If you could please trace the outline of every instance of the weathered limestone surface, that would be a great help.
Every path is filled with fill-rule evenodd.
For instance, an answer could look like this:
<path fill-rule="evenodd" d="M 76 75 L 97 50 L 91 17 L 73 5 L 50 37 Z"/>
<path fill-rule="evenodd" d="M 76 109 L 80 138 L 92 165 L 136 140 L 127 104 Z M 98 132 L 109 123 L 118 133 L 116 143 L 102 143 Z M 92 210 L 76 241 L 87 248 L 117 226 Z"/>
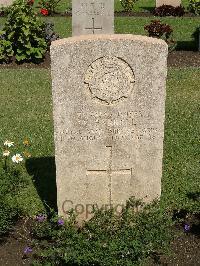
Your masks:
<path fill-rule="evenodd" d="M 143 36 L 125 35 L 88 35 L 59 40 L 52 43 L 51 52 L 54 122 L 58 205 L 59 215 L 65 215 L 68 209 L 74 208 L 78 212 L 80 221 L 88 218 L 90 205 L 94 204 L 99 208 L 110 205 L 117 208 L 124 204 L 129 197 L 134 196 L 148 202 L 160 196 L 161 186 L 163 147 L 165 108 L 165 86 L 167 71 L 167 46 L 164 41 Z"/>
<path fill-rule="evenodd" d="M 0 7 L 4 6 L 8 6 L 12 4 L 13 2 L 13 0 L 0 0 Z"/>
<path fill-rule="evenodd" d="M 176 7 L 181 5 L 181 0 L 156 0 L 156 7 L 158 7 L 164 5 L 170 5 Z"/>
<path fill-rule="evenodd" d="M 72 3 L 72 35 L 74 36 L 92 34 L 110 34 L 114 33 L 114 0 L 73 0 Z"/>

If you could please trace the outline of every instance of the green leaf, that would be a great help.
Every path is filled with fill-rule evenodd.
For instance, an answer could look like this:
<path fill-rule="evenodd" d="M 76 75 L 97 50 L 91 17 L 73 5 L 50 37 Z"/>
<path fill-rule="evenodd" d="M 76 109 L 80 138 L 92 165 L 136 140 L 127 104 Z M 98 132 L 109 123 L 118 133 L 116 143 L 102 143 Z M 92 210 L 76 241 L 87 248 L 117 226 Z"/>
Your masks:
<path fill-rule="evenodd" d="M 28 29 L 24 29 L 23 32 L 27 37 L 29 34 L 30 33 Z"/>
<path fill-rule="evenodd" d="M 23 54 L 21 55 L 16 54 L 16 60 L 20 62 L 21 61 L 25 60 L 26 59 L 26 55 Z"/>

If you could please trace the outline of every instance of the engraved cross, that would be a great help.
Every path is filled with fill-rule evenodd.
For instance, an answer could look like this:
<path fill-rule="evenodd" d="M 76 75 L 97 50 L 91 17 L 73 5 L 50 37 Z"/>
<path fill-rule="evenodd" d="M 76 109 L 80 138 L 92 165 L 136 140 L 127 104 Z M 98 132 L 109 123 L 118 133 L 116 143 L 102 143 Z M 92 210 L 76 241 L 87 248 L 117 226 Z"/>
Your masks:
<path fill-rule="evenodd" d="M 92 27 L 85 28 L 85 29 L 90 30 L 92 30 L 92 33 L 95 34 L 95 30 L 102 30 L 102 27 L 95 27 L 95 20 L 96 19 L 92 18 Z"/>
<path fill-rule="evenodd" d="M 103 170 L 96 170 L 91 169 L 87 170 L 87 173 L 90 174 L 95 174 L 102 173 L 106 175 L 109 179 L 109 201 L 111 205 L 112 203 L 112 174 L 122 173 L 129 174 L 132 178 L 132 173 L 133 169 L 131 168 L 125 168 L 113 169 L 112 166 L 112 159 L 113 151 L 112 146 L 105 146 L 110 149 L 110 155 L 108 168 Z"/>

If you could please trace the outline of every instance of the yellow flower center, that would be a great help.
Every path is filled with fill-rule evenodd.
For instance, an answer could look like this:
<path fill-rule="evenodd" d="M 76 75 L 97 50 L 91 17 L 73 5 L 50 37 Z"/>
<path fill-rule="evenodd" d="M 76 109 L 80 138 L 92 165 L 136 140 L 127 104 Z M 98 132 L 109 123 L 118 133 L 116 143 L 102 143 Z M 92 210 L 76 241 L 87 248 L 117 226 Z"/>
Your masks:
<path fill-rule="evenodd" d="M 28 146 L 29 145 L 29 141 L 28 140 L 24 140 L 23 144 Z"/>

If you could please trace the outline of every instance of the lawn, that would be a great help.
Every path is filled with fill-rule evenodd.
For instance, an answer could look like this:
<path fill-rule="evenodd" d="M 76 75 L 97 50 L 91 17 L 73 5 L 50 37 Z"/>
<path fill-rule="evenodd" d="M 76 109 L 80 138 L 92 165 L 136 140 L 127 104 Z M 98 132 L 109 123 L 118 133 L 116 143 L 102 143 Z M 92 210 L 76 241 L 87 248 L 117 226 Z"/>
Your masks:
<path fill-rule="evenodd" d="M 191 40 L 191 35 L 196 29 L 199 25 L 199 17 L 188 18 L 186 17 L 179 18 L 169 17 L 164 18 L 155 18 L 161 20 L 162 22 L 167 23 L 173 27 L 174 33 L 174 38 L 178 41 L 186 41 Z M 145 35 L 144 26 L 150 22 L 154 18 L 143 17 L 115 17 L 115 33 L 123 33 L 140 34 Z M 71 22 L 71 18 L 67 17 L 48 17 L 46 18 L 42 17 L 43 20 L 49 22 L 47 21 L 53 22 L 55 26 L 55 30 L 60 36 L 62 38 L 71 36 L 72 27 Z M 4 24 L 6 20 L 4 17 L 0 17 L 0 25 Z"/>
<path fill-rule="evenodd" d="M 169 18 L 160 18 L 161 22 L 169 24 L 173 30 L 173 38 L 177 43 L 177 50 L 191 50 L 195 47 L 194 40 L 192 35 L 199 26 L 199 17 L 189 18 L 185 18 L 187 17 L 176 19 L 178 18 L 167 17 Z M 141 17 L 131 17 L 127 18 L 121 17 L 115 17 L 115 33 L 134 34 L 143 35 L 147 35 L 147 32 L 145 32 L 144 27 L 145 25 L 149 24 L 152 18 L 145 17 L 147 18 Z M 59 34 L 61 38 L 69 37 L 72 33 L 71 24 L 71 18 L 61 17 L 51 17 L 47 18 L 44 18 L 45 21 L 49 21 L 53 22 L 55 27 L 55 31 Z"/>
<path fill-rule="evenodd" d="M 116 248 L 112 238 L 106 256 L 104 250 L 104 238 L 102 251 L 98 254 L 99 248 L 99 237 L 104 237 L 102 229 L 106 231 L 106 224 L 102 215 L 99 219 L 105 222 L 93 228 L 97 234 L 98 241 L 90 242 L 91 247 L 88 249 L 88 240 L 91 236 L 90 231 L 86 237 L 86 245 L 84 250 L 82 236 L 76 234 L 71 237 L 72 245 L 64 233 L 60 239 L 62 230 L 58 225 L 58 216 L 54 217 L 54 227 L 46 227 L 37 233 L 49 234 L 48 242 L 46 247 L 48 251 L 50 264 L 53 258 L 63 260 L 63 254 L 68 254 L 65 259 L 71 258 L 75 260 L 84 259 L 89 266 L 91 257 L 101 258 L 102 255 L 111 262 L 105 264 L 100 260 L 103 265 L 113 265 L 113 259 L 121 248 L 124 240 L 126 239 L 125 252 L 131 243 L 131 250 L 142 254 L 145 247 L 149 255 L 149 249 L 158 244 L 158 250 L 166 240 L 167 234 L 167 223 L 171 224 L 171 214 L 181 210 L 192 219 L 200 211 L 199 198 L 200 194 L 199 187 L 199 179 L 200 173 L 198 147 L 200 140 L 199 134 L 200 128 L 199 116 L 200 106 L 200 93 L 199 86 L 200 66 L 195 68 L 189 67 L 184 68 L 181 64 L 181 68 L 168 67 L 165 130 L 163 168 L 161 201 L 155 213 L 152 208 L 152 215 L 148 210 L 146 219 L 140 221 L 138 229 L 141 239 L 133 229 L 131 221 L 129 225 L 130 233 L 125 226 L 122 231 L 116 229 Z M 21 217 L 21 223 L 24 219 L 38 221 L 32 217 L 39 213 L 45 213 L 50 207 L 56 210 L 57 195 L 54 150 L 52 102 L 50 69 L 38 66 L 34 68 L 27 68 L 23 66 L 16 68 L 0 66 L 1 93 L 0 118 L 1 123 L 0 132 L 1 152 L 3 156 L 0 159 L 0 239 L 3 234 L 11 229 L 11 225 Z M 199 17 L 183 17 L 179 18 L 168 17 L 164 18 L 157 18 L 173 27 L 173 38 L 177 43 L 176 50 L 194 50 L 195 44 L 192 35 L 199 25 Z M 115 33 L 121 33 L 145 35 L 144 26 L 150 23 L 153 17 L 115 17 Z M 71 17 L 55 16 L 53 17 L 40 17 L 47 22 L 52 21 L 56 32 L 63 38 L 70 37 L 72 32 Z M 155 6 L 155 0 L 148 1 L 142 0 L 135 3 L 135 11 L 149 11 Z M 16 170 L 12 170 L 13 165 L 11 159 L 12 154 L 21 153 L 25 158 L 26 150 L 32 155 L 21 164 L 15 164 Z M 63 12 L 70 9 L 70 2 L 62 0 L 58 10 Z M 9 153 L 3 144 L 6 139 L 14 142 L 14 147 L 9 148 L 11 154 L 6 157 L 5 153 Z M 170 54 L 175 59 L 174 55 L 185 54 L 195 55 L 198 60 L 198 53 L 190 52 L 177 52 Z M 122 11 L 119 0 L 115 2 L 115 11 Z M 49 236 L 54 236 L 56 227 L 58 240 L 51 242 Z M 134 231 L 137 237 L 132 241 L 128 241 Z M 0 24 L 4 24 L 6 17 L 0 17 Z M 30 146 L 22 143 L 26 139 L 30 140 Z M 172 227 L 168 227 L 170 235 L 174 235 Z M 43 236 L 41 235 L 40 243 L 43 250 Z M 195 227 L 192 225 L 190 229 L 193 235 Z M 180 241 L 180 247 L 184 246 L 184 241 Z M 181 2 L 187 7 L 187 0 Z M 117 253 L 113 256 L 112 247 Z M 192 239 L 192 248 L 196 242 Z M 113 234 L 108 225 L 108 232 Z M 65 249 L 69 246 L 70 254 Z M 195 259 L 198 255 L 194 256 L 195 250 L 192 255 Z M 67 225 L 66 230 L 72 230 Z M 142 245 L 138 246 L 140 238 Z M 187 231 L 185 236 L 190 237 Z M 146 245 L 146 239 L 150 246 Z M 118 261 L 118 254 L 115 260 Z M 74 252 L 74 248 L 79 253 Z"/>
<path fill-rule="evenodd" d="M 189 18 L 178 18 L 180 19 L 174 18 L 167 18 L 160 18 L 161 22 L 167 23 L 172 26 L 173 30 L 173 37 L 178 43 L 178 49 L 189 49 L 194 47 L 192 34 L 194 33 L 196 29 L 199 25 L 199 17 Z M 118 33 L 136 34 L 143 35 L 147 34 L 144 29 L 145 24 L 149 24 L 152 18 L 144 17 L 115 17 L 115 32 Z M 47 18 L 42 18 L 43 20 L 52 22 L 54 23 L 55 31 L 59 34 L 61 38 L 70 37 L 72 33 L 71 24 L 71 18 L 67 17 L 49 17 Z M 0 24 L 3 24 L 5 22 L 5 18 L 0 18 Z"/>
<path fill-rule="evenodd" d="M 143 11 L 144 12 L 152 10 L 154 7 L 155 9 L 155 0 L 140 0 L 135 3 L 134 11 L 139 12 Z M 65 0 L 61 0 L 57 9 L 57 11 L 62 12 L 64 12 L 70 8 L 71 8 L 71 1 L 69 0 L 63 1 Z M 120 0 L 115 0 L 115 11 L 123 11 L 123 9 L 121 5 Z M 187 8 L 189 0 L 182 0 L 182 5 L 186 8 Z"/>
<path fill-rule="evenodd" d="M 25 138 L 29 138 L 32 144 L 31 149 L 32 158 L 27 162 L 25 172 L 29 173 L 30 185 L 19 194 L 19 204 L 23 210 L 24 214 L 34 214 L 43 208 L 41 200 L 46 200 L 51 206 L 55 204 L 55 181 L 53 131 L 51 88 L 50 71 L 47 69 L 0 69 L 1 91 L 1 104 L 0 109 L 1 119 L 0 138 L 2 143 L 5 139 L 10 139 L 16 143 L 22 142 Z M 198 157 L 197 153 L 198 149 L 200 124 L 199 122 L 200 92 L 198 88 L 198 78 L 200 74 L 200 69 L 196 68 L 176 69 L 171 68 L 168 73 L 167 88 L 166 117 L 164 155 L 164 170 L 162 184 L 162 190 L 163 190 L 161 203 L 166 207 L 170 207 L 176 209 L 186 209 L 192 211 L 199 210 L 199 205 L 195 195 L 198 195 L 198 186 L 200 170 Z M 31 176 L 34 176 L 34 183 Z"/>
<path fill-rule="evenodd" d="M 173 30 L 173 38 L 178 44 L 177 49 L 180 50 L 188 49 L 189 47 L 194 50 L 194 46 L 192 34 L 194 33 L 197 27 L 199 27 L 199 17 L 179 17 L 181 18 L 169 17 L 162 18 L 156 17 L 115 17 L 115 33 L 123 33 L 138 34 L 143 35 L 147 34 L 144 29 L 145 25 L 149 24 L 152 19 L 160 19 L 161 22 L 169 24 Z M 48 22 L 49 21 L 53 22 L 55 27 L 55 31 L 59 34 L 61 38 L 65 38 L 71 36 L 72 32 L 71 17 L 42 17 L 43 20 Z M 145 6 L 152 7 L 154 6 L 155 2 L 154 0 L 150 0 L 146 1 L 142 0 L 136 3 L 136 10 L 144 9 Z M 64 5 L 70 6 L 70 1 L 60 1 L 61 6 L 60 11 L 65 11 Z M 115 0 L 115 10 L 120 10 L 120 2 Z M 5 21 L 5 18 L 0 17 L 0 25 L 3 25 Z M 188 1 L 182 1 L 185 6 L 187 6 Z"/>
<path fill-rule="evenodd" d="M 135 4 L 134 12 L 135 11 L 148 11 L 154 8 L 155 8 L 155 0 L 138 0 Z M 115 0 L 115 10 L 117 11 L 121 11 L 122 9 L 120 2 L 120 0 Z M 188 6 L 188 2 L 190 1 L 186 0 L 182 0 L 182 4 L 185 8 L 186 7 Z"/>
<path fill-rule="evenodd" d="M 194 49 L 195 45 L 192 35 L 195 31 L 199 24 L 199 17 L 191 18 L 171 18 L 160 18 L 161 22 L 171 25 L 173 29 L 173 37 L 177 44 L 177 49 L 182 50 L 186 49 L 187 50 Z M 149 24 L 152 18 L 142 17 L 131 17 L 127 18 L 121 17 L 115 17 L 115 33 L 121 33 L 134 34 L 145 35 L 147 34 L 144 29 L 145 25 Z M 60 36 L 62 38 L 71 36 L 71 18 L 63 17 L 51 17 L 45 19 L 45 21 L 49 21 L 53 22 L 55 26 L 55 30 Z"/>

